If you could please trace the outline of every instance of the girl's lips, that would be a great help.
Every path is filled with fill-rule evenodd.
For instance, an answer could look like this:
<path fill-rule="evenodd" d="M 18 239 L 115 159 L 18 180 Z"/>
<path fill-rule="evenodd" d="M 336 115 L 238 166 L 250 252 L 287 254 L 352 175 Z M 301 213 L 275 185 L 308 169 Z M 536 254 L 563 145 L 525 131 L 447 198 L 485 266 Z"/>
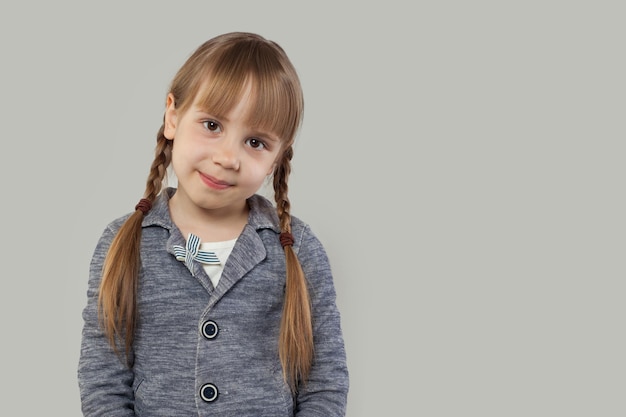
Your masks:
<path fill-rule="evenodd" d="M 201 173 L 200 172 L 200 177 L 204 184 L 211 188 L 219 190 L 222 190 L 230 187 L 232 185 L 231 184 L 224 181 L 219 180 L 211 176 Z"/>

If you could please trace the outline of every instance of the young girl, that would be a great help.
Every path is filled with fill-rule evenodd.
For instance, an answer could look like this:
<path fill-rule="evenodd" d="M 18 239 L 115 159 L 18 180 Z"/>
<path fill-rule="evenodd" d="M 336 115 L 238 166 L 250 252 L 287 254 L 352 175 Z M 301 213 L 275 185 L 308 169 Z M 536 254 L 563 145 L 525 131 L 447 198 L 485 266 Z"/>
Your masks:
<path fill-rule="evenodd" d="M 250 33 L 230 33 L 211 39 L 196 50 L 177 73 L 167 94 L 164 122 L 157 135 L 156 155 L 150 170 L 144 197 L 138 202 L 134 212 L 109 224 L 101 237 L 92 260 L 78 374 L 84 416 L 310 416 L 328 417 L 345 415 L 348 381 L 344 346 L 329 263 L 323 247 L 306 224 L 291 215 L 287 181 L 291 170 L 292 146 L 303 113 L 303 98 L 296 71 L 281 48 L 275 43 Z M 273 178 L 276 205 L 255 193 L 270 174 Z M 170 163 L 178 181 L 177 188 L 162 188 Z"/>

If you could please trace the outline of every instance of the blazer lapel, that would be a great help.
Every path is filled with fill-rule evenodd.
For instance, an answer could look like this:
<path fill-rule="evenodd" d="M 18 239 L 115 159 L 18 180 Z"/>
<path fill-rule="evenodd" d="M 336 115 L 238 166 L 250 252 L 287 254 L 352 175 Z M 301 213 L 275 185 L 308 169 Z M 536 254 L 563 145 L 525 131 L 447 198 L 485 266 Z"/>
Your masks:
<path fill-rule="evenodd" d="M 217 286 L 210 296 L 208 308 L 212 307 L 224 294 L 258 264 L 266 257 L 266 249 L 256 229 L 248 223 L 239 237 L 224 267 L 221 277 Z"/>

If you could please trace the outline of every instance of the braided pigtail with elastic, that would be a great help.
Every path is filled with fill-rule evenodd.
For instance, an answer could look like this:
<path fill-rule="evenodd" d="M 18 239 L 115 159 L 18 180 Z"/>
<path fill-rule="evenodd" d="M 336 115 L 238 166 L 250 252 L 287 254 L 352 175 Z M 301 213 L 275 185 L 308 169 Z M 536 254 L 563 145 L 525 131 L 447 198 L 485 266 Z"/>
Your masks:
<path fill-rule="evenodd" d="M 306 277 L 293 248 L 294 238 L 291 233 L 291 220 L 287 181 L 291 170 L 290 162 L 294 151 L 290 145 L 285 151 L 281 162 L 275 169 L 273 182 L 281 231 L 280 240 L 285 252 L 287 274 L 286 279 L 285 298 L 281 323 L 279 343 L 279 353 L 285 379 L 295 394 L 299 381 L 306 383 L 313 359 L 314 352 L 311 309 Z"/>
<path fill-rule="evenodd" d="M 154 201 L 161 190 L 171 158 L 171 141 L 167 140 L 163 134 L 164 129 L 162 125 L 157 136 L 157 143 L 154 160 L 151 167 L 144 196 L 135 207 L 135 211 L 123 224 L 114 238 L 108 251 L 104 264 L 98 299 L 98 310 L 100 320 L 108 340 L 113 349 L 119 353 L 120 348 L 123 344 L 127 361 L 130 365 L 131 352 L 136 324 L 136 305 L 138 278 L 140 267 L 141 224 L 144 216 L 151 208 Z"/>

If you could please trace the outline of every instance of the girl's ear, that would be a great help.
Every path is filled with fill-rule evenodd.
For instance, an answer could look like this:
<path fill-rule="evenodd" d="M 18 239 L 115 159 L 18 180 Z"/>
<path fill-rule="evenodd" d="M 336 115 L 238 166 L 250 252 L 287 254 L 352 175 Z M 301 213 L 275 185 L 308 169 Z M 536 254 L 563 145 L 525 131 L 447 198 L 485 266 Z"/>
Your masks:
<path fill-rule="evenodd" d="M 177 121 L 177 112 L 175 106 L 175 100 L 173 94 L 169 93 L 166 100 L 166 108 L 164 120 L 164 135 L 167 139 L 172 140 L 174 139 L 176 129 Z"/>

